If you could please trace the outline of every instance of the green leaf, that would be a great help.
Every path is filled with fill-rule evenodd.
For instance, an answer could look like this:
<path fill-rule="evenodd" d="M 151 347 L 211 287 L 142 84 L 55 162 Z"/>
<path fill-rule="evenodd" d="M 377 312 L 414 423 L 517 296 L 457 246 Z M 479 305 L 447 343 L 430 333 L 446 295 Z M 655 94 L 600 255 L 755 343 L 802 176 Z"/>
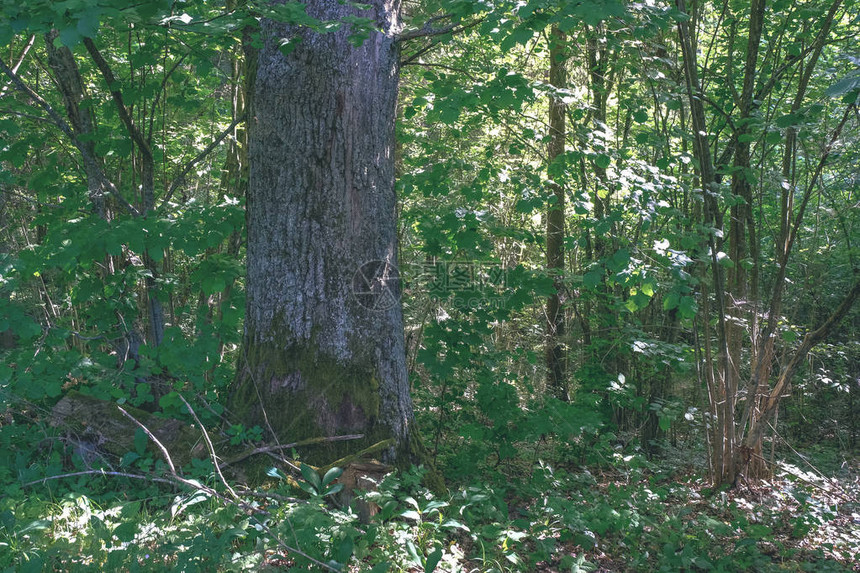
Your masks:
<path fill-rule="evenodd" d="M 83 11 L 79 20 L 78 20 L 76 28 L 82 37 L 95 38 L 97 34 L 99 26 L 99 19 L 101 14 L 98 8 L 93 7 Z"/>
<path fill-rule="evenodd" d="M 227 285 L 223 277 L 217 276 L 207 276 L 202 278 L 201 283 L 201 288 L 206 296 L 209 296 L 215 293 L 221 292 L 225 290 Z"/>
<path fill-rule="evenodd" d="M 20 535 L 31 532 L 38 531 L 43 531 L 50 528 L 52 521 L 44 519 L 39 519 L 31 522 L 22 528 L 18 533 Z"/>
<path fill-rule="evenodd" d="M 680 313 L 683 318 L 691 319 L 695 317 L 698 309 L 696 301 L 694 297 L 688 296 L 682 296 L 679 302 L 679 309 Z"/>
<path fill-rule="evenodd" d="M 797 125 L 802 122 L 802 117 L 798 114 L 787 114 L 777 118 L 775 121 L 776 125 L 781 128 L 785 128 Z"/>
<path fill-rule="evenodd" d="M 120 467 L 128 467 L 141 457 L 140 455 L 135 452 L 128 452 L 122 456 L 120 463 Z"/>
<path fill-rule="evenodd" d="M 630 253 L 628 249 L 622 248 L 617 251 L 613 254 L 612 258 L 608 261 L 607 266 L 609 270 L 616 273 L 626 269 L 630 262 Z"/>
<path fill-rule="evenodd" d="M 316 496 L 320 494 L 320 491 L 311 484 L 305 481 L 299 481 L 298 484 L 300 488 L 307 493 L 312 496 Z"/>
<path fill-rule="evenodd" d="M 12 323 L 12 331 L 22 339 L 27 340 L 35 338 L 42 334 L 41 326 L 30 318 L 21 314 L 20 318 Z"/>
<path fill-rule="evenodd" d="M 322 485 L 326 486 L 342 475 L 344 469 L 336 467 L 333 467 L 327 471 L 322 480 Z"/>
<path fill-rule="evenodd" d="M 327 487 L 323 493 L 324 496 L 334 495 L 334 494 L 338 493 L 344 489 L 344 485 L 339 483 L 331 486 Z"/>
<path fill-rule="evenodd" d="M 146 450 L 146 446 L 149 439 L 145 431 L 141 428 L 137 428 L 135 432 L 134 439 L 134 445 L 135 451 L 138 455 L 143 456 Z"/>
<path fill-rule="evenodd" d="M 442 528 L 456 529 L 460 529 L 466 532 L 470 532 L 469 527 L 459 521 L 452 519 L 447 519 L 439 526 Z"/>
<path fill-rule="evenodd" d="M 778 131 L 769 131 L 766 136 L 766 142 L 770 144 L 776 144 L 780 143 L 783 139 L 783 135 Z"/>
<path fill-rule="evenodd" d="M 525 27 L 521 27 L 516 29 L 501 41 L 500 45 L 500 49 L 504 51 L 510 51 L 515 45 L 520 44 L 524 45 L 534 37 L 534 31 Z"/>
<path fill-rule="evenodd" d="M 309 465 L 305 464 L 300 464 L 300 470 L 303 476 L 308 483 L 315 488 L 316 492 L 315 493 L 321 492 L 322 488 L 322 484 L 321 479 L 318 472 Z"/>
<path fill-rule="evenodd" d="M 837 97 L 860 89 L 860 71 L 854 71 L 826 89 L 826 94 L 831 97 Z"/>
<path fill-rule="evenodd" d="M 334 555 L 335 560 L 340 563 L 346 563 L 352 555 L 354 550 L 354 543 L 351 537 L 348 536 L 343 538 L 338 545 Z"/>
<path fill-rule="evenodd" d="M 442 548 L 438 548 L 428 555 L 424 568 L 425 573 L 433 573 L 433 572 L 440 561 L 443 555 Z"/>
<path fill-rule="evenodd" d="M 414 543 L 411 539 L 406 539 L 406 546 L 407 552 L 412 562 L 419 566 L 423 566 L 422 560 L 418 553 L 417 549 Z"/>
<path fill-rule="evenodd" d="M 129 542 L 133 541 L 137 533 L 137 524 L 133 521 L 124 521 L 114 529 L 113 534 L 115 536 L 122 542 Z"/>
<path fill-rule="evenodd" d="M 594 162 L 596 166 L 602 169 L 608 168 L 611 163 L 611 156 L 604 154 L 599 154 L 594 158 Z"/>
<path fill-rule="evenodd" d="M 603 269 L 593 269 L 586 273 L 583 277 L 583 282 L 586 287 L 591 288 L 595 288 L 600 285 L 604 275 Z"/>
<path fill-rule="evenodd" d="M 663 301 L 663 309 L 667 311 L 677 308 L 679 304 L 680 297 L 679 293 L 675 292 L 671 292 L 666 295 Z"/>
<path fill-rule="evenodd" d="M 266 471 L 266 475 L 282 480 L 285 479 L 285 478 L 278 468 L 274 467 L 271 467 Z"/>
<path fill-rule="evenodd" d="M 718 264 L 726 268 L 734 268 L 735 265 L 731 258 L 724 252 L 719 251 L 716 256 Z"/>
<path fill-rule="evenodd" d="M 76 27 L 66 27 L 59 30 L 59 38 L 63 45 L 71 49 L 81 42 L 82 38 Z"/>
<path fill-rule="evenodd" d="M 413 510 L 403 510 L 399 515 L 404 518 L 409 519 L 420 522 L 421 520 L 421 515 L 417 511 Z"/>
<path fill-rule="evenodd" d="M 9 510 L 4 510 L 0 515 L 0 524 L 9 534 L 13 531 L 16 520 L 14 514 Z"/>
<path fill-rule="evenodd" d="M 42 557 L 37 553 L 30 552 L 24 554 L 22 561 L 19 561 L 19 566 L 18 573 L 41 573 L 44 568 L 44 562 Z"/>

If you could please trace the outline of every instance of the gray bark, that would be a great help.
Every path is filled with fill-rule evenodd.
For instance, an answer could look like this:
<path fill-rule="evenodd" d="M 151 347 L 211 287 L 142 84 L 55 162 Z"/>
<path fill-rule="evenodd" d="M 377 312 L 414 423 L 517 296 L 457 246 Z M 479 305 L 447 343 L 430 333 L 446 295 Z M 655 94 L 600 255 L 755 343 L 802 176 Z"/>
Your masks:
<path fill-rule="evenodd" d="M 350 15 L 375 17 L 381 30 L 356 47 L 348 41 L 349 29 L 325 34 L 269 21 L 262 22 L 264 45 L 258 55 L 249 119 L 250 175 L 247 203 L 247 293 L 244 347 L 230 409 L 247 424 L 259 424 L 280 439 L 295 440 L 342 433 L 365 433 L 364 443 L 333 444 L 308 455 L 329 461 L 344 452 L 394 438 L 382 455 L 388 463 L 410 449 L 412 410 L 407 375 L 398 281 L 373 282 L 374 293 L 356 296 L 366 285 L 357 274 L 364 263 L 381 261 L 364 269 L 369 274 L 396 269 L 394 166 L 394 128 L 398 75 L 398 50 L 395 41 L 398 1 L 373 0 L 369 11 L 360 11 L 332 0 L 307 1 L 308 14 L 320 19 L 337 20 Z M 302 39 L 288 56 L 281 53 L 279 42 L 296 37 Z"/>
<path fill-rule="evenodd" d="M 566 350 L 563 340 L 565 333 L 565 318 L 561 295 L 563 291 L 565 220 L 565 190 L 560 181 L 561 168 L 553 163 L 564 154 L 566 137 L 566 106 L 561 97 L 553 96 L 550 101 L 549 111 L 550 141 L 548 148 L 548 177 L 556 181 L 551 186 L 555 200 L 548 209 L 546 233 L 546 252 L 547 270 L 554 274 L 556 290 L 549 298 L 546 305 L 546 340 L 545 357 L 547 369 L 547 390 L 554 396 L 564 401 L 570 401 L 567 385 L 567 361 Z M 550 37 L 550 67 L 549 74 L 550 84 L 556 88 L 563 89 L 567 88 L 567 74 L 566 35 L 557 26 L 553 26 Z"/>
<path fill-rule="evenodd" d="M 78 67 L 70 50 L 64 46 L 55 46 L 54 41 L 59 35 L 56 29 L 45 35 L 48 62 L 53 72 L 63 99 L 65 108 L 72 128 L 76 136 L 86 136 L 83 140 L 83 145 L 91 157 L 95 158 L 95 142 L 92 137 L 95 133 L 92 109 L 81 109 L 81 104 L 85 98 L 85 92 L 83 82 Z M 94 211 L 102 218 L 106 217 L 102 187 L 98 171 L 98 166 L 94 163 L 85 162 L 84 166 L 87 178 L 88 193 L 92 202 Z"/>

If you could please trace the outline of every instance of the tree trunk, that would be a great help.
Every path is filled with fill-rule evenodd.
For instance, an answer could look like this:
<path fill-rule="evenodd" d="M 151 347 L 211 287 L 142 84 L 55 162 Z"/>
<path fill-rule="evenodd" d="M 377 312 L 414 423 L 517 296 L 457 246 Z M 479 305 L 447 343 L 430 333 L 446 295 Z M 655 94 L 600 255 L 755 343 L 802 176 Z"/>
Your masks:
<path fill-rule="evenodd" d="M 725 483 L 735 478 L 735 385 L 727 375 L 731 373 L 726 334 L 727 328 L 723 270 L 716 260 L 718 249 L 714 233 L 709 233 L 706 240 L 707 249 L 710 253 L 710 265 L 717 318 L 717 336 L 718 346 L 715 353 L 712 349 L 708 324 L 710 312 L 705 310 L 704 329 L 705 357 L 713 421 L 712 448 L 710 453 L 713 481 L 717 484 Z M 698 162 L 698 170 L 702 193 L 702 224 L 716 229 L 722 229 L 722 217 L 716 198 L 718 188 L 707 135 L 708 131 L 702 98 L 701 83 L 698 76 L 695 45 L 687 21 L 678 21 L 678 38 L 682 53 L 687 96 L 693 130 L 694 154 Z M 709 289 L 703 280 L 701 287 L 703 309 L 710 310 Z M 685 0 L 675 0 L 679 12 L 687 13 Z M 718 368 L 712 368 L 716 355 Z"/>
<path fill-rule="evenodd" d="M 548 175 L 554 182 L 551 187 L 555 201 L 548 207 L 546 234 L 546 252 L 547 270 L 554 275 L 556 282 L 556 292 L 549 297 L 546 307 L 546 345 L 547 389 L 550 394 L 564 401 L 569 400 L 567 384 L 567 358 L 563 338 L 565 334 L 565 323 L 560 294 L 563 290 L 565 223 L 565 190 L 560 181 L 563 176 L 563 160 L 566 136 L 566 106 L 561 97 L 553 95 L 549 107 L 550 141 L 548 148 Z M 567 87 L 566 60 L 566 34 L 553 25 L 550 37 L 550 85 L 561 90 Z"/>
<path fill-rule="evenodd" d="M 755 305 L 758 301 L 758 281 L 750 282 L 744 262 L 750 257 L 758 265 L 758 250 L 755 224 L 752 220 L 751 157 L 751 146 L 747 137 L 753 112 L 753 101 L 759 49 L 761 43 L 765 9 L 765 0 L 753 0 L 750 6 L 749 27 L 742 89 L 739 108 L 740 126 L 735 149 L 731 188 L 736 199 L 732 206 L 729 227 L 729 256 L 733 264 L 727 272 L 727 303 L 726 312 L 728 316 L 726 335 L 729 358 L 728 370 L 722 374 L 730 389 L 730 400 L 733 408 L 737 402 L 740 377 L 740 366 L 743 362 L 742 352 L 747 336 L 746 318 L 756 330 L 757 320 Z M 756 401 L 758 395 L 767 391 L 767 379 L 760 384 L 748 387 L 747 400 Z M 754 476 L 763 476 L 765 471 L 760 447 L 754 465 L 750 468 Z M 736 447 L 739 441 L 736 429 L 733 443 Z M 738 454 L 736 450 L 731 453 L 737 459 Z M 735 471 L 739 468 L 736 460 Z M 757 268 L 753 268 L 756 278 Z"/>
<path fill-rule="evenodd" d="M 326 444 L 301 454 L 310 463 L 324 463 L 383 441 L 382 461 L 408 463 L 418 448 L 407 376 L 396 254 L 394 171 L 394 130 L 399 55 L 395 38 L 399 5 L 395 0 L 372 0 L 368 12 L 331 0 L 312 0 L 306 3 L 308 15 L 323 20 L 375 15 L 380 32 L 373 32 L 358 48 L 349 41 L 348 27 L 324 35 L 296 26 L 264 20 L 262 26 L 263 46 L 258 54 L 249 114 L 250 176 L 247 200 L 247 294 L 244 345 L 229 408 L 247 425 L 259 424 L 278 441 L 361 433 L 364 440 Z M 294 51 L 284 56 L 278 45 L 297 38 Z"/>

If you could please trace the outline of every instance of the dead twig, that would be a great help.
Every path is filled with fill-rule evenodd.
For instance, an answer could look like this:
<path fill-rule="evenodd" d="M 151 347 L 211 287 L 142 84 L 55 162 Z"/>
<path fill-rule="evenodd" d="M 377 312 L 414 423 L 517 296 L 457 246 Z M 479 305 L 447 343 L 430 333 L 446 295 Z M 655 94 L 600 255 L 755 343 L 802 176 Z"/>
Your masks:
<path fill-rule="evenodd" d="M 225 467 L 237 463 L 255 455 L 273 453 L 298 447 L 323 443 L 335 442 L 359 439 L 364 438 L 364 434 L 353 434 L 327 437 L 312 438 L 284 445 L 266 446 L 261 447 L 250 450 L 238 455 L 227 461 L 221 463 L 221 467 Z"/>
<path fill-rule="evenodd" d="M 200 428 L 205 442 L 207 446 L 215 470 L 221 482 L 230 493 L 234 499 L 239 499 L 236 493 L 223 476 L 214 447 L 207 431 L 191 406 L 181 394 L 177 394 L 188 409 L 193 418 Z"/>

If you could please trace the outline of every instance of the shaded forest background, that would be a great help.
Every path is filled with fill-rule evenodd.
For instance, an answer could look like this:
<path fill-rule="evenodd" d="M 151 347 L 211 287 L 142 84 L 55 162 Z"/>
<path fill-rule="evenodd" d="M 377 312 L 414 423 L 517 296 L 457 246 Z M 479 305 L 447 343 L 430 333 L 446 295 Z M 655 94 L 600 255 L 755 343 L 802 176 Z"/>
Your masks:
<path fill-rule="evenodd" d="M 860 543 L 857 452 L 860 429 L 860 235 L 860 7 L 854 0 L 644 2 L 547 0 L 403 2 L 396 153 L 399 267 L 410 385 L 427 466 L 392 473 L 367 460 L 339 459 L 343 472 L 301 464 L 303 444 L 275 443 L 264 426 L 246 424 L 226 407 L 240 357 L 245 299 L 245 202 L 249 164 L 246 128 L 261 18 L 307 26 L 324 35 L 346 27 L 356 45 L 374 33 L 375 17 L 359 3 L 346 22 L 311 19 L 301 3 L 65 1 L 0 4 L 0 485 L 0 566 L 10 570 L 230 570 L 249 569 L 393 571 L 852 570 Z M 427 468 L 437 468 L 449 491 L 425 489 Z M 372 490 L 351 507 L 341 492 L 357 483 Z M 153 443 L 170 441 L 170 457 Z"/>

